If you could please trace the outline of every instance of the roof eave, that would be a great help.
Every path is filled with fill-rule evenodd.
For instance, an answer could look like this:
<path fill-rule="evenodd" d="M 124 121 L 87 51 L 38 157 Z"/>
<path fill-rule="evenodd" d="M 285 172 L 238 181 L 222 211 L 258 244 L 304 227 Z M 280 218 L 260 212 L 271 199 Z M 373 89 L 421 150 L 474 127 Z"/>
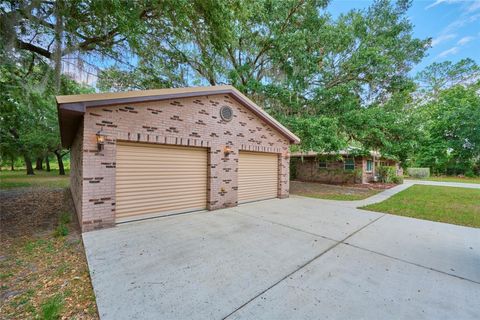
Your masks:
<path fill-rule="evenodd" d="M 72 141 L 64 138 L 66 130 L 65 125 L 62 125 L 62 115 L 64 111 L 78 115 L 83 115 L 88 107 L 94 107 L 134 103 L 166 100 L 180 98 L 184 98 L 208 95 L 224 94 L 228 94 L 241 104 L 249 108 L 252 112 L 272 126 L 288 139 L 291 144 L 300 144 L 300 139 L 244 95 L 232 86 L 223 86 L 215 88 L 192 91 L 152 95 L 131 96 L 116 98 L 83 100 L 79 99 L 76 101 L 68 101 L 65 96 L 56 96 L 62 140 L 63 147 L 70 147 Z"/>

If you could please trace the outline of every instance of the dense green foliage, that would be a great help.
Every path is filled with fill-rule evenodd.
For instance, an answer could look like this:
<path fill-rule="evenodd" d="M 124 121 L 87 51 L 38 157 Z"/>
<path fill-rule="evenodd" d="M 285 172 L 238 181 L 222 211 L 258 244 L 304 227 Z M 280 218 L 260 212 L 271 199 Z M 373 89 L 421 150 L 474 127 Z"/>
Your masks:
<path fill-rule="evenodd" d="M 99 86 L 104 90 L 144 89 L 167 86 L 232 84 L 252 98 L 302 138 L 301 150 L 337 151 L 350 145 L 358 145 L 366 149 L 381 149 L 388 153 L 403 155 L 409 146 L 403 143 L 413 137 L 407 120 L 402 117 L 406 103 L 410 101 L 409 93 L 415 88 L 407 73 L 424 55 L 430 40 L 415 39 L 412 34 L 413 27 L 406 17 L 409 1 L 399 1 L 395 4 L 385 1 L 377 1 L 367 10 L 353 10 L 334 19 L 326 10 L 327 1 L 302 1 L 240 0 L 226 3 L 221 1 L 206 8 L 193 2 L 176 11 L 173 18 L 168 12 L 166 18 L 172 21 L 172 27 L 165 30 L 164 25 L 148 24 L 152 31 L 147 34 L 132 48 L 139 60 L 139 67 L 133 70 L 113 67 L 104 71 Z M 222 20 L 221 24 L 212 23 L 218 19 Z M 200 6 L 202 10 L 193 14 Z"/>
<path fill-rule="evenodd" d="M 418 147 L 412 158 L 412 165 L 430 167 L 435 174 L 464 174 L 468 176 L 480 175 L 480 69 L 477 64 L 470 59 L 466 59 L 454 64 L 447 62 L 440 64 L 433 64 L 419 74 L 419 78 L 428 85 L 421 89 L 421 99 L 415 104 L 410 116 L 413 122 L 418 124 L 419 132 Z"/>
<path fill-rule="evenodd" d="M 43 159 L 54 154 L 61 156 L 65 155 L 60 144 L 55 98 L 55 81 L 54 72 L 48 64 L 42 62 L 30 65 L 30 59 L 17 59 L 13 61 L 6 60 L 0 67 L 0 98 L 2 102 L 0 112 L 0 149 L 2 161 L 10 163 L 20 156 L 27 162 L 39 158 Z M 59 94 L 70 94 L 86 92 L 91 92 L 91 89 L 83 88 L 68 78 L 62 76 Z"/>
<path fill-rule="evenodd" d="M 380 181 L 383 183 L 394 183 L 395 177 L 397 176 L 396 171 L 396 167 L 392 166 L 379 166 L 377 169 Z"/>
<path fill-rule="evenodd" d="M 108 91 L 203 85 L 232 84 L 250 97 L 303 139 L 297 149 L 319 151 L 337 151 L 352 145 L 366 152 L 373 150 L 398 158 L 404 164 L 433 167 L 434 172 L 478 174 L 479 149 L 478 90 L 479 68 L 473 60 L 467 59 L 455 64 L 449 62 L 433 64 L 413 79 L 408 73 L 424 57 L 431 39 L 418 39 L 413 36 L 413 26 L 406 15 L 412 1 L 404 0 L 393 1 L 377 0 L 365 10 L 353 10 L 335 17 L 328 13 L 328 0 L 178 0 L 131 2 L 110 0 L 104 1 L 9 1 L 0 4 L 1 70 L 2 128 L 1 161 L 13 161 L 19 157 L 35 160 L 53 152 L 59 157 L 65 154 L 59 144 L 54 95 L 80 92 L 86 90 L 61 75 L 61 60 L 63 56 L 79 53 L 116 62 L 102 71 L 98 84 L 99 90 Z"/>
<path fill-rule="evenodd" d="M 117 16 L 107 7 L 93 3 L 86 6 L 80 1 L 12 1 L 1 2 L 0 7 L 0 157 L 1 165 L 8 163 L 13 167 L 17 158 L 23 158 L 28 174 L 33 174 L 32 160 L 37 162 L 36 168 L 42 169 L 44 159 L 49 170 L 49 157 L 54 154 L 60 167 L 59 173 L 64 175 L 63 158 L 67 153 L 60 145 L 55 95 L 91 92 L 92 88 L 84 88 L 61 74 L 61 56 L 80 51 L 97 51 L 104 54 L 111 53 L 116 43 L 115 39 L 116 33 L 109 33 L 111 28 L 120 29 L 115 18 L 126 13 L 121 13 Z M 121 12 L 122 3 L 117 3 L 116 12 Z"/>

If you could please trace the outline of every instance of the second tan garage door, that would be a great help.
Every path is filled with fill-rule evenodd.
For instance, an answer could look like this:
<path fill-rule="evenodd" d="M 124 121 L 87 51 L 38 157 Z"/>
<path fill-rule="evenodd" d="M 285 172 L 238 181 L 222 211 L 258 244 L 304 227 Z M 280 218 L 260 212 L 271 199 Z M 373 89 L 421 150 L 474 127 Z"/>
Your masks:
<path fill-rule="evenodd" d="M 273 198 L 277 197 L 278 193 L 278 158 L 277 154 L 271 153 L 261 153 L 240 151 L 239 155 L 238 174 L 238 203 Z"/>
<path fill-rule="evenodd" d="M 119 222 L 153 216 L 159 216 L 174 213 L 205 209 L 207 201 L 207 149 L 120 142 L 117 146 L 116 179 L 116 221 Z"/>

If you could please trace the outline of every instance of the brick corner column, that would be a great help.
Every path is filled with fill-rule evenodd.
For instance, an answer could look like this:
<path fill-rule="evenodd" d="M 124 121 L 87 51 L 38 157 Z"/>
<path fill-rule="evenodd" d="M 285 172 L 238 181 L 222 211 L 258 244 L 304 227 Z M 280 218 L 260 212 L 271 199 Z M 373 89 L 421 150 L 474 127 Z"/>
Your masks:
<path fill-rule="evenodd" d="M 96 135 L 97 129 L 94 125 L 93 121 L 86 122 L 84 130 L 83 161 L 83 186 L 82 217 L 81 226 L 82 232 L 111 227 L 115 225 L 115 184 L 116 162 L 116 138 L 114 132 L 107 132 L 108 137 L 103 149 L 99 151 L 96 140 Z"/>
<path fill-rule="evenodd" d="M 278 156 L 278 168 L 279 174 L 278 178 L 279 184 L 278 193 L 278 197 L 282 199 L 284 198 L 288 198 L 289 196 L 289 192 L 290 170 L 289 166 L 290 166 L 290 155 L 280 154 Z"/>

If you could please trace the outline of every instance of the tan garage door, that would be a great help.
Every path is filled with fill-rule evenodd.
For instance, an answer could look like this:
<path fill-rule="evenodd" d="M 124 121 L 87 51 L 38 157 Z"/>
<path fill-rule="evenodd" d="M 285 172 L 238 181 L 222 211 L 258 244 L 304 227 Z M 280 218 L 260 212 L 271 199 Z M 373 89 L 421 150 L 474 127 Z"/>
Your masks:
<path fill-rule="evenodd" d="M 238 174 L 238 203 L 273 198 L 277 197 L 278 191 L 278 158 L 277 154 L 269 153 L 260 153 L 240 151 L 239 155 Z"/>
<path fill-rule="evenodd" d="M 116 221 L 120 222 L 140 218 L 197 210 L 205 209 L 207 201 L 207 149 L 133 143 L 119 142 L 117 146 L 116 179 Z"/>

